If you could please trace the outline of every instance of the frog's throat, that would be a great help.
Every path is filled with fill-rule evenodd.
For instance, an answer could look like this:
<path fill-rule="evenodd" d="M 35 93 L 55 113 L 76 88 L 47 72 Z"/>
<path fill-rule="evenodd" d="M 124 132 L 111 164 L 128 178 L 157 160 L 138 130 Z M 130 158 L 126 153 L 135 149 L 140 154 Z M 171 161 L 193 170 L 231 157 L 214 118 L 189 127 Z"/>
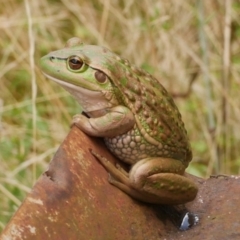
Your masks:
<path fill-rule="evenodd" d="M 60 80 L 45 73 L 43 74 L 49 79 L 57 83 L 65 89 L 73 96 L 74 96 L 77 101 L 80 105 L 84 112 L 88 113 L 93 112 L 103 112 L 107 109 L 113 106 L 112 105 L 104 96 L 104 94 L 102 91 L 92 90 L 86 89 L 68 82 Z"/>

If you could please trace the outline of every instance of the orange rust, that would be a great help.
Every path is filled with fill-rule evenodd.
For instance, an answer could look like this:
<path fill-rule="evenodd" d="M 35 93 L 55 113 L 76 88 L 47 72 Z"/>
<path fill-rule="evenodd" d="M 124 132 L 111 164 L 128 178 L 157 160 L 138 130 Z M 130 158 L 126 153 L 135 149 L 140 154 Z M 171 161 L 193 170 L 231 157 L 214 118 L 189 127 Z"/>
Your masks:
<path fill-rule="evenodd" d="M 200 215 L 200 223 L 189 231 L 181 232 L 169 221 L 163 213 L 159 213 L 156 207 L 148 204 L 141 203 L 132 199 L 108 182 L 108 174 L 95 158 L 89 153 L 89 147 L 111 161 L 117 162 L 99 139 L 91 139 L 74 126 L 71 131 L 56 153 L 49 165 L 49 169 L 41 175 L 34 187 L 2 233 L 0 239 L 37 239 L 49 239 L 53 240 L 64 239 L 86 239 L 97 240 L 114 239 L 118 240 L 127 239 L 131 240 L 152 239 L 209 239 L 213 236 L 217 239 L 237 239 L 240 235 L 239 213 L 240 179 L 228 177 L 222 178 L 212 178 L 207 180 L 191 177 L 199 187 L 199 192 L 195 201 L 187 205 L 188 209 Z"/>

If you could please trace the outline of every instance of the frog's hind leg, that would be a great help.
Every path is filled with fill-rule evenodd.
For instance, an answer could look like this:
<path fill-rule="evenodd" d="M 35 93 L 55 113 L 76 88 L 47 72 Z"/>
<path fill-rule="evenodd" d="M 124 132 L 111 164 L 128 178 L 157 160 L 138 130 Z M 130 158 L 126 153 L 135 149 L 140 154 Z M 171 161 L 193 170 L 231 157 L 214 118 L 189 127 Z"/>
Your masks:
<path fill-rule="evenodd" d="M 95 152 L 96 151 L 90 150 L 92 154 L 96 157 L 106 170 L 110 173 L 109 182 L 111 182 L 113 184 L 114 180 L 111 178 L 114 177 L 114 179 L 118 180 L 123 183 L 127 185 L 130 183 L 129 180 L 129 174 L 118 164 L 117 163 L 115 167 L 110 161 L 109 161 L 104 157 Z"/>
<path fill-rule="evenodd" d="M 99 161 L 110 174 L 109 182 L 123 191 L 132 197 L 141 201 L 159 204 L 182 204 L 194 199 L 197 193 L 197 187 L 191 180 L 183 176 L 185 167 L 180 161 L 174 159 L 160 158 L 149 158 L 138 161 L 132 168 L 129 173 L 118 167 L 116 167 L 109 161 L 92 150 L 91 152 Z"/>
<path fill-rule="evenodd" d="M 141 201 L 148 202 L 148 198 L 140 193 L 135 189 L 131 187 L 131 183 L 129 178 L 129 174 L 118 164 L 115 166 L 109 161 L 104 157 L 92 150 L 90 150 L 91 152 L 98 160 L 109 173 L 109 177 L 108 180 L 111 184 L 115 186 L 124 192 L 132 197 Z"/>
<path fill-rule="evenodd" d="M 156 158 L 149 158 L 139 161 L 134 165 L 129 173 L 129 177 L 130 183 L 133 188 L 138 190 L 143 196 L 148 196 L 149 202 L 152 202 L 160 204 L 169 204 L 173 205 L 182 204 L 193 200 L 196 196 L 198 190 L 196 184 L 186 177 L 185 178 L 184 173 L 185 167 L 181 161 L 173 159 L 167 158 Z"/>

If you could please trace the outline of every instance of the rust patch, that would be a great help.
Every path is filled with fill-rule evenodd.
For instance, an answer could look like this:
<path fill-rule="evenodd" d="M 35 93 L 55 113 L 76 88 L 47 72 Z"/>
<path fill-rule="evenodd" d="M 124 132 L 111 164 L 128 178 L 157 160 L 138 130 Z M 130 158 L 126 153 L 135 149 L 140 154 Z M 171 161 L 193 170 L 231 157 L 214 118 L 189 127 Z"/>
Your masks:
<path fill-rule="evenodd" d="M 54 183 L 55 188 L 51 191 L 47 191 L 48 189 L 46 188 L 48 199 L 47 197 L 47 202 L 51 202 L 64 200 L 70 196 L 72 190 L 71 186 L 73 185 L 73 177 L 70 171 L 69 161 L 67 161 L 67 156 L 65 150 L 62 148 L 60 148 L 55 155 L 53 159 L 49 165 L 49 169 L 43 174 L 43 177 L 47 177 L 48 179 Z"/>
<path fill-rule="evenodd" d="M 188 210 L 198 214 L 200 218 L 200 223 L 189 231 L 181 232 L 171 223 L 166 215 L 161 212 L 157 214 L 159 210 L 154 206 L 135 201 L 115 187 L 109 184 L 107 180 L 108 176 L 107 172 L 89 152 L 89 147 L 111 161 L 117 162 L 101 142 L 97 139 L 89 138 L 79 130 L 74 127 L 58 150 L 50 164 L 48 170 L 40 177 L 30 193 L 2 233 L 0 239 L 38 240 L 47 239 L 55 240 L 62 239 L 89 239 L 93 240 L 110 239 L 118 240 L 127 239 L 135 240 L 144 239 L 178 239 L 188 240 L 213 239 L 237 239 L 240 235 L 239 207 L 240 201 L 240 179 L 235 177 L 221 178 L 211 178 L 207 180 L 189 176 L 200 188 L 196 199 L 187 205 Z"/>

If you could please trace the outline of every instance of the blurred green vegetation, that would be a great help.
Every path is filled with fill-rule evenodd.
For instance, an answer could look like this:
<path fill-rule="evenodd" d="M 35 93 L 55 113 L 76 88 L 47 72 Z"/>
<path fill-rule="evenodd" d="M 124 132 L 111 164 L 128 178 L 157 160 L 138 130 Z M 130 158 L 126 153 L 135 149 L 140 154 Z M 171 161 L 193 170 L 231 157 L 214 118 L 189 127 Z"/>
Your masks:
<path fill-rule="evenodd" d="M 67 40 L 74 36 L 80 37 L 85 43 L 103 45 L 153 74 L 173 95 L 183 117 L 193 149 L 193 160 L 188 170 L 192 173 L 203 177 L 218 173 L 239 174 L 240 157 L 240 140 L 239 133 L 240 111 L 239 103 L 240 53 L 240 1 L 187 1 L 123 0 L 119 1 L 101 0 L 86 1 L 68 0 L 52 1 L 48 0 L 34 1 L 9 0 L 1 2 L 0 72 L 0 197 L 1 201 L 0 216 L 0 229 L 4 227 L 41 173 L 46 169 L 50 160 L 57 148 L 67 135 L 72 116 L 79 112 L 80 108 L 71 96 L 58 86 L 44 78 L 39 69 L 38 64 L 40 57 L 53 50 L 62 48 Z M 34 96 L 34 87 L 38 88 L 36 98 Z M 34 46 L 34 56 L 31 55 L 31 46 Z M 30 15 L 27 14 L 27 6 L 30 10 Z M 30 65 L 34 60 L 34 68 Z"/>

